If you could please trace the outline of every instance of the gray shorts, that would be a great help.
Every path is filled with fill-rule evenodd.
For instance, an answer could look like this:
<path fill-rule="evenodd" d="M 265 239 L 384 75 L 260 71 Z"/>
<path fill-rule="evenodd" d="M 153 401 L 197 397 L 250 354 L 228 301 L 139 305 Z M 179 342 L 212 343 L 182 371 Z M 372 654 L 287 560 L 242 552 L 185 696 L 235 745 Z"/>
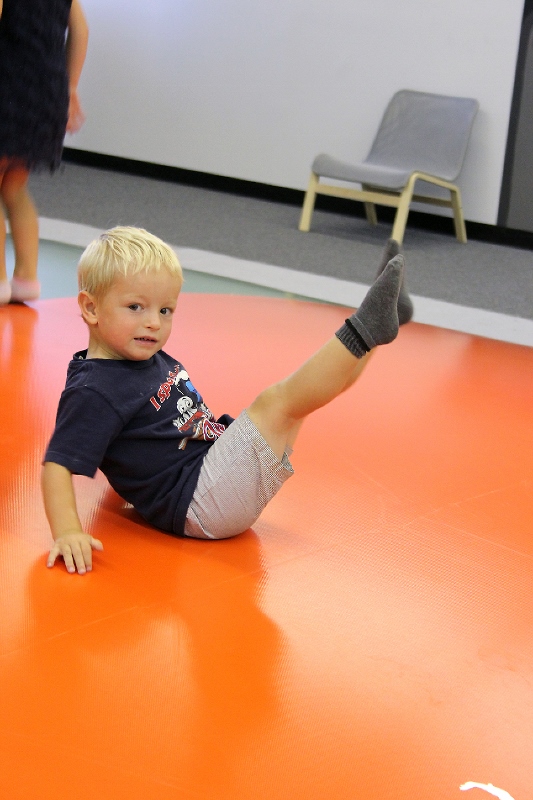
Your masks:
<path fill-rule="evenodd" d="M 286 452 L 280 462 L 244 410 L 209 449 L 203 463 L 197 486 L 187 513 L 184 531 L 186 536 L 197 538 L 220 539 L 234 536 L 248 529 L 258 518 L 265 507 L 294 471 Z"/>

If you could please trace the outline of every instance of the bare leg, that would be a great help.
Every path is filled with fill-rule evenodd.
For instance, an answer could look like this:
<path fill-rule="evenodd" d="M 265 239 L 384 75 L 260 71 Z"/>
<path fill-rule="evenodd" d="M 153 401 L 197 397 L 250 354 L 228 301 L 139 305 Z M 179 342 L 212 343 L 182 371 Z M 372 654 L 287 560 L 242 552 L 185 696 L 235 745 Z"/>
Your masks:
<path fill-rule="evenodd" d="M 2 206 L 0 204 L 0 282 L 7 282 L 6 261 L 6 255 L 5 251 L 6 243 L 6 224 Z"/>
<path fill-rule="evenodd" d="M 287 447 L 292 447 L 304 417 L 328 403 L 351 386 L 362 373 L 369 359 L 370 353 L 358 360 L 337 338 L 333 337 L 292 375 L 262 392 L 247 410 L 248 415 L 277 457 L 281 459 Z"/>
<path fill-rule="evenodd" d="M 378 275 L 359 308 L 324 346 L 320 349 L 292 375 L 262 392 L 247 410 L 248 416 L 280 460 L 287 446 L 292 446 L 304 418 L 314 411 L 326 405 L 352 385 L 360 375 L 368 362 L 368 357 L 376 346 L 386 344 L 394 340 L 399 329 L 398 302 L 403 279 L 403 257 L 397 254 Z"/>
<path fill-rule="evenodd" d="M 362 358 L 356 360 L 352 372 L 349 376 L 345 386 L 343 392 L 352 386 L 362 373 L 371 357 L 374 351 L 371 351 Z M 290 448 L 292 450 L 303 421 L 303 419 L 301 419 L 291 427 L 287 437 L 286 446 L 284 449 Z M 249 408 L 247 413 L 251 413 Z"/>
<path fill-rule="evenodd" d="M 37 213 L 32 199 L 27 187 L 29 172 L 22 166 L 8 166 L 1 178 L 0 195 L 9 219 L 15 252 L 15 266 L 14 275 L 17 279 L 35 281 L 37 276 L 38 248 L 39 238 Z"/>
<path fill-rule="evenodd" d="M 11 297 L 11 287 L 7 277 L 6 262 L 6 223 L 3 206 L 0 199 L 0 306 L 7 304 Z M 0 161 L 0 188 L 1 186 L 6 165 L 6 161 Z"/>

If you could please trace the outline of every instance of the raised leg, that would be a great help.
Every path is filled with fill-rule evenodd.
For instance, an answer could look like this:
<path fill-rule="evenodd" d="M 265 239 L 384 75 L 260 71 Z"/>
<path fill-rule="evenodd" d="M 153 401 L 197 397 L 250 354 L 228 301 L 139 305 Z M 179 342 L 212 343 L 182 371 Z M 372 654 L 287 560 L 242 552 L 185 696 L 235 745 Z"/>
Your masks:
<path fill-rule="evenodd" d="M 370 352 L 375 346 L 393 341 L 398 331 L 397 301 L 403 276 L 403 256 L 396 256 L 373 284 L 359 308 L 326 344 L 321 348 L 292 375 L 262 392 L 247 410 L 248 415 L 280 460 L 288 445 L 292 446 L 303 419 L 311 413 L 327 404 L 351 386 L 361 374 L 369 359 Z"/>
<path fill-rule="evenodd" d="M 333 337 L 301 367 L 289 377 L 263 391 L 253 402 L 247 410 L 248 415 L 280 461 L 286 449 L 293 446 L 302 423 L 306 416 L 330 402 L 352 385 L 362 372 L 368 360 L 368 354 L 356 364 L 354 357 L 338 338 Z"/>

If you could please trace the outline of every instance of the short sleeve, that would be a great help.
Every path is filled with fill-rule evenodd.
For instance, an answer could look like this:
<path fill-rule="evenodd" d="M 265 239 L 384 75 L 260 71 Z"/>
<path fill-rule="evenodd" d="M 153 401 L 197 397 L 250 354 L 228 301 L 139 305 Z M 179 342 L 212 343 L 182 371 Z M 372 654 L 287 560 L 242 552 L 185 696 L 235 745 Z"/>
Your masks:
<path fill-rule="evenodd" d="M 104 397 L 90 388 L 83 387 L 64 390 L 59 403 L 55 428 L 44 457 L 44 462 L 49 461 L 60 464 L 73 473 L 93 477 L 102 462 L 110 442 L 117 436 L 124 424 L 119 415 Z"/>

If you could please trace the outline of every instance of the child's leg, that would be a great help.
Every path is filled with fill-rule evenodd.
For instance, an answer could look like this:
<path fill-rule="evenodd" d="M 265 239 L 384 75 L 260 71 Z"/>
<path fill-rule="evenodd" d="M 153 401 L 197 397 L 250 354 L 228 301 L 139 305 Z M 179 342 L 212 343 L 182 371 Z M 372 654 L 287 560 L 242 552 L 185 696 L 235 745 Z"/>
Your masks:
<path fill-rule="evenodd" d="M 344 386 L 339 394 L 345 391 L 353 385 L 364 370 L 374 351 L 370 351 L 361 358 L 356 361 L 355 365 Z M 298 434 L 304 419 L 302 418 L 291 427 L 287 435 L 286 444 L 284 450 L 289 456 L 292 451 Z"/>
<path fill-rule="evenodd" d="M 352 385 L 366 366 L 369 352 L 377 345 L 388 343 L 396 337 L 399 325 L 397 305 L 403 277 L 403 256 L 397 255 L 385 268 L 370 289 L 360 307 L 328 342 L 292 375 L 262 392 L 247 410 L 249 417 L 278 458 L 282 458 L 287 446 L 292 446 L 302 420 L 309 414 L 328 403 Z"/>
<path fill-rule="evenodd" d="M 7 281 L 6 262 L 6 220 L 4 214 L 4 208 L 0 197 L 0 281 Z M 0 159 L 0 187 L 2 186 L 2 182 L 7 166 L 7 159 Z"/>
<path fill-rule="evenodd" d="M 6 241 L 6 223 L 3 209 L 3 205 L 0 201 L 0 305 L 7 303 L 10 299 L 11 291 L 7 278 L 6 263 L 6 255 L 5 251 Z M 5 167 L 5 162 L 0 162 L 0 187 L 2 180 Z"/>
<path fill-rule="evenodd" d="M 0 203 L 0 282 L 7 282 L 6 259 L 5 251 L 6 241 L 6 224 L 2 206 Z"/>
<path fill-rule="evenodd" d="M 22 300 L 31 299 L 38 295 L 37 270 L 39 238 L 37 213 L 32 199 L 27 187 L 29 172 L 23 166 L 12 166 L 7 167 L 1 178 L 0 195 L 9 220 L 15 253 L 15 261 L 13 295 Z M 18 292 L 14 287 L 18 284 Z"/>
<path fill-rule="evenodd" d="M 218 539 L 231 537 L 237 535 L 253 525 L 265 507 L 294 471 L 288 457 L 303 419 L 298 420 L 288 429 L 281 449 L 277 452 L 255 422 L 250 419 L 250 408 L 241 414 L 212 446 L 205 457 L 196 489 L 188 510 L 184 532 L 186 536 L 195 538 Z M 371 353 L 357 361 L 352 356 L 345 389 L 353 383 L 363 369 Z M 343 351 L 345 347 L 338 342 Z"/>
<path fill-rule="evenodd" d="M 185 535 L 192 538 L 221 539 L 236 536 L 252 526 L 270 501 L 294 471 L 287 456 L 278 459 L 268 444 L 248 417 L 248 412 L 244 411 L 210 447 L 204 459 L 195 491 L 187 512 L 184 530 Z"/>
<path fill-rule="evenodd" d="M 400 256 L 387 265 L 372 287 L 358 310 L 321 349 L 291 376 L 261 393 L 251 405 L 210 448 L 204 460 L 195 493 L 188 510 L 184 531 L 186 536 L 213 539 L 235 536 L 253 524 L 267 504 L 293 472 L 288 456 L 303 420 L 308 414 L 331 401 L 355 382 L 367 364 L 373 347 L 394 340 L 399 324 L 397 307 L 403 275 L 403 260 Z"/>

